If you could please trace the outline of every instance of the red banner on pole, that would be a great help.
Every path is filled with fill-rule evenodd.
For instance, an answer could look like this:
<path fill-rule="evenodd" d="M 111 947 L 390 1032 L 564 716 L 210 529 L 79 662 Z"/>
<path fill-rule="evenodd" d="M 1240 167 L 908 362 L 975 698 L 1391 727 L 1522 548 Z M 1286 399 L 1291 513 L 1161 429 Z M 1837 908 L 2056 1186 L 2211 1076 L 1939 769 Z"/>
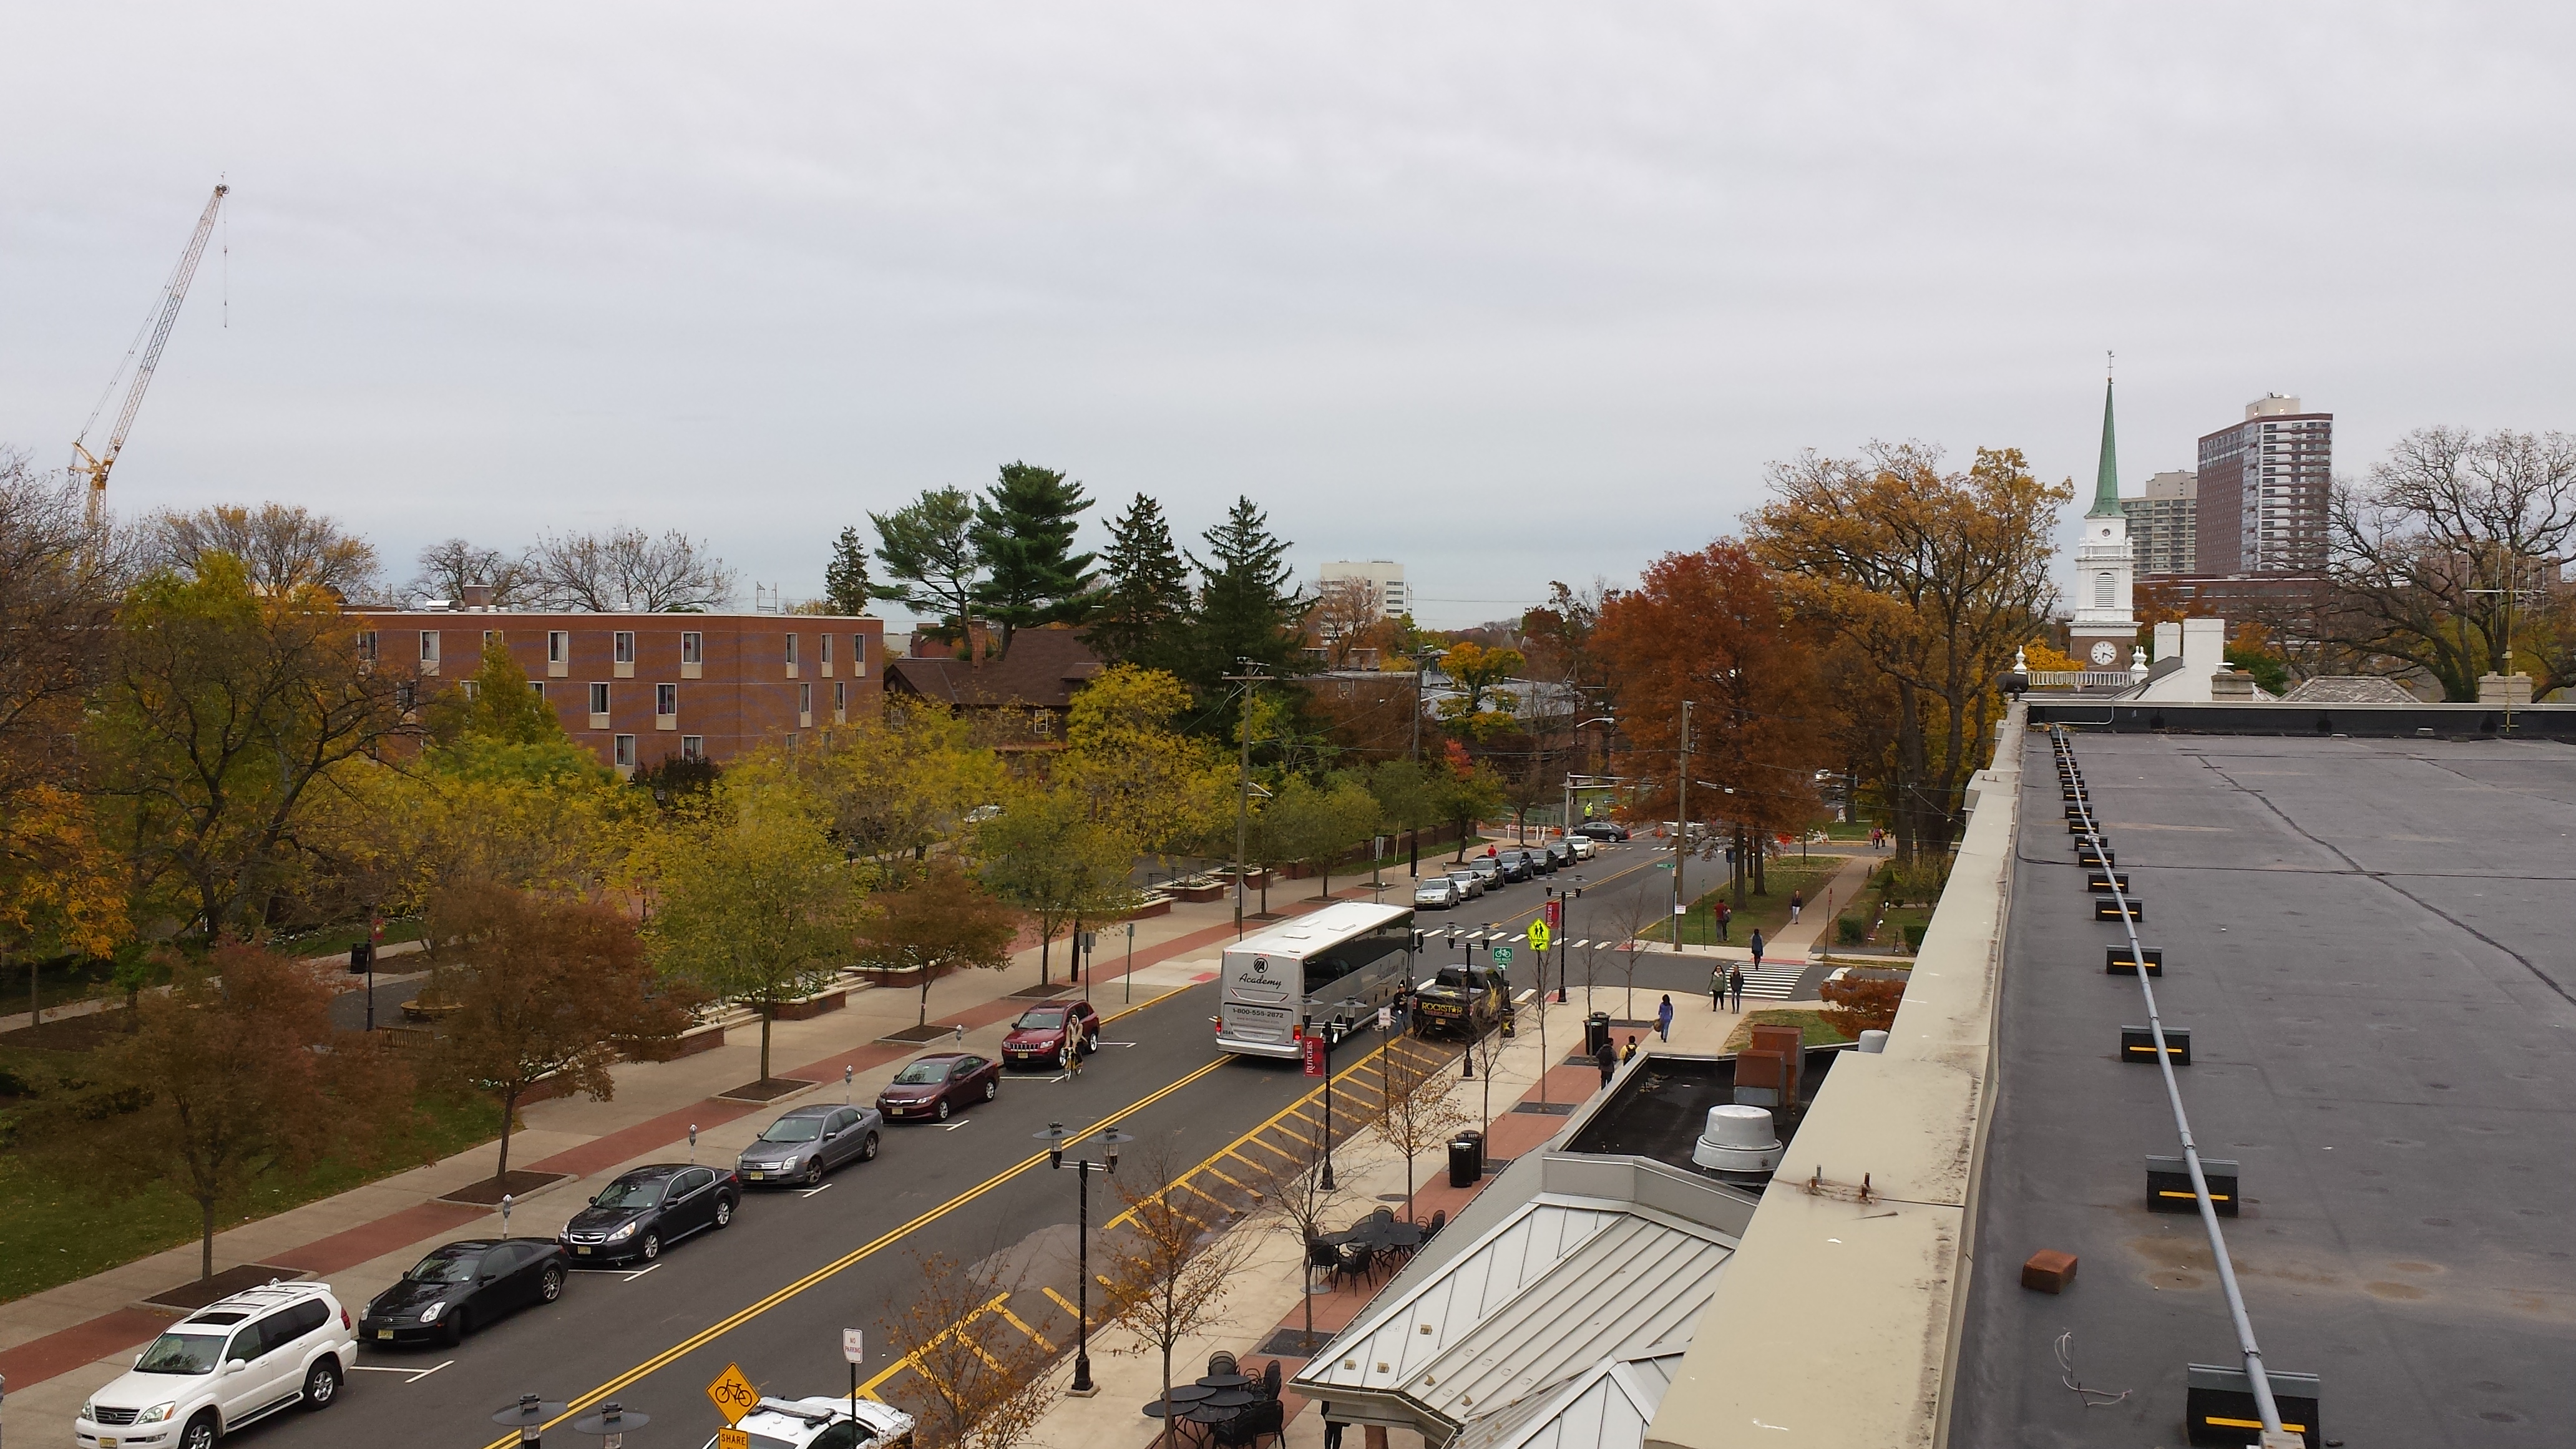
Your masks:
<path fill-rule="evenodd" d="M 1563 903 L 1561 899 L 1550 899 L 1545 902 L 1545 917 L 1551 930 L 1561 930 L 1563 923 Z"/>
<path fill-rule="evenodd" d="M 1310 1035 L 1301 1039 L 1303 1063 L 1303 1074 L 1310 1077 L 1321 1077 L 1326 1075 L 1326 1043 L 1321 1036 Z"/>

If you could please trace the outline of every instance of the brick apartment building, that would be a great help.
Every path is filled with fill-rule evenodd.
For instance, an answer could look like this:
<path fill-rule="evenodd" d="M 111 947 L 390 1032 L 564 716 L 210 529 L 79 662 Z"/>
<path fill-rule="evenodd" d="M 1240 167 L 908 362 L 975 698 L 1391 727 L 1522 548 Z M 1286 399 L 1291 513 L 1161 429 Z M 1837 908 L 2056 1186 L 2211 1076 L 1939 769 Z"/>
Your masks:
<path fill-rule="evenodd" d="M 415 668 L 424 679 L 462 679 L 476 672 L 487 640 L 500 640 L 572 736 L 623 775 L 672 757 L 723 763 L 775 740 L 827 742 L 834 726 L 879 713 L 884 685 L 883 621 L 876 618 L 814 615 L 539 612 L 468 607 L 452 609 L 352 609 L 361 623 L 360 650 L 390 668 Z"/>
<path fill-rule="evenodd" d="M 2332 481 L 2332 413 L 2303 411 L 2300 398 L 2271 394 L 2247 405 L 2244 421 L 2199 438 L 2194 560 L 2190 572 L 2217 575 L 2317 572 L 2324 567 L 2328 548 L 2326 512 Z"/>

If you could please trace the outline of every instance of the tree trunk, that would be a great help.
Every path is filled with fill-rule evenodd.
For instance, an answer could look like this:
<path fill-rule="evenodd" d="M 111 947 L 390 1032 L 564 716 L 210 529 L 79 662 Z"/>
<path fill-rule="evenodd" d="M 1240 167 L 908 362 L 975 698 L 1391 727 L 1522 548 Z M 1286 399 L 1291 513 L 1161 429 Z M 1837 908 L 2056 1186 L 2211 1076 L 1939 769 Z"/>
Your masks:
<path fill-rule="evenodd" d="M 506 1183 L 508 1169 L 507 1162 L 515 1116 L 515 1107 L 522 1094 L 522 1087 L 514 1086 L 503 1095 L 504 1119 L 500 1140 L 498 1165 L 495 1177 L 495 1183 Z"/>
<path fill-rule="evenodd" d="M 917 1026 L 926 1026 L 927 1005 L 931 982 L 931 970 L 929 964 L 925 963 L 919 966 L 922 975 L 920 1005 Z"/>
<path fill-rule="evenodd" d="M 1051 929 L 1042 920 L 1041 928 L 1040 986 L 1048 984 L 1051 943 Z"/>
<path fill-rule="evenodd" d="M 213 1197 L 202 1197 L 198 1199 L 201 1209 L 201 1279 L 210 1279 L 214 1274 L 213 1262 L 214 1258 L 213 1248 L 216 1231 L 216 1206 Z"/>
<path fill-rule="evenodd" d="M 31 1025 L 41 1025 L 40 962 L 39 957 L 31 956 L 28 962 L 30 982 L 30 1005 Z"/>
<path fill-rule="evenodd" d="M 771 1079 L 771 1029 L 774 1016 L 774 1003 L 764 1000 L 761 1004 L 761 1038 L 759 1079 L 764 1084 Z"/>
<path fill-rule="evenodd" d="M 1758 833 L 1753 835 L 1750 843 L 1752 851 L 1751 859 L 1754 895 L 1767 895 L 1766 851 L 1765 843 Z"/>

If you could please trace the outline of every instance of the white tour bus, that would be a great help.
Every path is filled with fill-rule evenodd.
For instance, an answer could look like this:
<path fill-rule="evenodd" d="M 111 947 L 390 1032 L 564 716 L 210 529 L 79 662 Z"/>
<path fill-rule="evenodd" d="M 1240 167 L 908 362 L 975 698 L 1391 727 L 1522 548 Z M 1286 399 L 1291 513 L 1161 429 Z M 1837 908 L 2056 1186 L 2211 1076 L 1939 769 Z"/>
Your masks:
<path fill-rule="evenodd" d="M 1347 1019 L 1389 1004 L 1410 984 L 1415 945 L 1412 910 L 1400 907 L 1351 902 L 1337 903 L 1273 926 L 1225 947 L 1217 1046 L 1232 1053 L 1290 1059 L 1298 1057 L 1300 1029 L 1310 1018 L 1318 1028 L 1337 1015 Z"/>

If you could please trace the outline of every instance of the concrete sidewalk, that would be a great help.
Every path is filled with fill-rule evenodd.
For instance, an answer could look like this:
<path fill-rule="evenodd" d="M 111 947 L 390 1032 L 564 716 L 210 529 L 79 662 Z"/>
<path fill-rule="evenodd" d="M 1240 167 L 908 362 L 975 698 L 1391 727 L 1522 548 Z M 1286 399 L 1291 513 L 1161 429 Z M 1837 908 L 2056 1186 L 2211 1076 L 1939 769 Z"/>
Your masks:
<path fill-rule="evenodd" d="M 566 1174 L 515 1205 L 509 1231 L 520 1236 L 549 1235 L 605 1181 L 634 1164 L 677 1156 L 696 1127 L 699 1161 L 730 1162 L 777 1110 L 810 1097 L 827 1100 L 850 1070 L 853 1095 L 867 1099 L 914 1055 L 954 1044 L 956 1035 L 926 1044 L 886 1043 L 878 1038 L 914 1024 L 922 1008 L 918 988 L 853 990 L 844 1010 L 773 1026 L 773 1070 L 816 1085 L 764 1104 L 718 1097 L 758 1075 L 758 1025 L 728 1028 L 724 1046 L 669 1062 L 621 1064 L 613 1099 L 562 1098 L 525 1107 L 510 1149 L 513 1169 Z M 484 1146 L 226 1231 L 215 1239 L 216 1270 L 257 1263 L 317 1277 L 338 1276 L 347 1289 L 396 1277 L 427 1249 L 474 1224 L 498 1231 L 496 1211 L 437 1200 L 493 1174 L 498 1145 Z M 23 1423 L 72 1414 L 84 1394 L 177 1315 L 141 1301 L 197 1278 L 199 1246 L 194 1241 L 0 1306 L 0 1373 L 9 1385 L 11 1417 Z M 1230 902 L 1175 904 L 1170 914 L 1138 921 L 1130 982 L 1123 922 L 1114 946 L 1103 931 L 1090 993 L 1106 1019 L 1213 976 L 1218 950 L 1235 935 Z M 932 984 L 928 1017 L 990 1055 L 1009 1021 L 1031 1002 L 1012 993 L 1036 983 L 1038 950 L 1031 946 L 1005 970 L 961 972 Z M 1273 914 L 1301 913 L 1322 903 L 1305 881 L 1272 890 Z M 1051 980 L 1064 980 L 1066 950 L 1054 949 Z M 1369 898 L 1365 881 L 1333 898 Z"/>

